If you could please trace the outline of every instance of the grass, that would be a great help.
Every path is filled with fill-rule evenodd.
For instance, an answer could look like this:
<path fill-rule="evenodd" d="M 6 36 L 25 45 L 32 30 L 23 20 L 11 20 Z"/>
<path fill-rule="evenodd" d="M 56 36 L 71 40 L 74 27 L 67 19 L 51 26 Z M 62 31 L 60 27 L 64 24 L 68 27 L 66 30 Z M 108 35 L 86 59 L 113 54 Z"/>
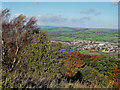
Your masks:
<path fill-rule="evenodd" d="M 42 30 L 48 31 L 49 34 L 52 40 L 56 40 L 67 41 L 72 41 L 76 39 L 77 40 L 89 40 L 98 41 L 113 42 L 117 43 L 118 41 L 118 30 L 116 29 L 88 29 L 72 28 L 66 28 L 60 27 L 62 28 L 58 27 L 44 27 L 46 28 L 42 28 Z"/>
<path fill-rule="evenodd" d="M 100 53 L 99 52 L 95 52 L 87 50 L 79 50 L 80 53 L 93 55 L 100 55 Z"/>

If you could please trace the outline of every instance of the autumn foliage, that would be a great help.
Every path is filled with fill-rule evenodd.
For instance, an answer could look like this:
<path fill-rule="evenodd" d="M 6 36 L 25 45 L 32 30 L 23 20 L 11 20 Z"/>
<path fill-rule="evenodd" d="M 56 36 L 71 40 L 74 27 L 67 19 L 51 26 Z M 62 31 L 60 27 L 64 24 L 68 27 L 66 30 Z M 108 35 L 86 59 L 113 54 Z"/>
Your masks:
<path fill-rule="evenodd" d="M 83 67 L 81 66 L 85 65 L 86 62 L 96 59 L 100 59 L 103 57 L 96 55 L 94 55 L 82 54 L 77 51 L 72 51 L 74 52 L 69 53 L 67 57 L 65 57 L 64 63 L 67 65 L 66 70 L 66 76 L 71 77 L 72 77 L 76 74 L 80 67 Z"/>
<path fill-rule="evenodd" d="M 36 25 L 36 21 L 38 21 L 33 17 L 32 16 L 29 20 L 26 16 L 22 15 L 22 14 L 17 17 L 11 18 L 10 17 L 10 10 L 8 9 L 6 9 L 1 12 L 3 13 L 0 13 L 0 17 L 2 17 L 2 61 L 3 69 L 6 70 L 11 71 L 17 63 L 18 62 L 17 57 L 21 48 L 29 42 L 30 42 L 32 38 L 31 37 L 32 34 L 36 33 L 39 29 Z"/>
<path fill-rule="evenodd" d="M 113 66 L 113 72 L 112 73 L 108 72 L 109 78 L 106 80 L 113 84 L 113 87 L 116 88 L 120 88 L 120 62 L 118 63 L 117 64 Z"/>

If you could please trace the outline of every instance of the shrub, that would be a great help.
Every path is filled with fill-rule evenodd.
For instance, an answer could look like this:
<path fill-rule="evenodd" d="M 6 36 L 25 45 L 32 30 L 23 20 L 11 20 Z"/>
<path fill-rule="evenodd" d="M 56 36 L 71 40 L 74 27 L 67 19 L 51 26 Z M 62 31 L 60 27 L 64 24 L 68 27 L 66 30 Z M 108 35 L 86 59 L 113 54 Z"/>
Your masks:
<path fill-rule="evenodd" d="M 81 73 L 82 75 L 82 79 L 81 83 L 88 83 L 90 85 L 98 85 L 99 87 L 106 88 L 109 84 L 110 83 L 106 81 L 107 77 L 103 74 L 100 74 L 99 71 L 98 71 L 91 67 L 86 65 L 84 68 L 80 68 Z M 111 88 L 111 84 L 110 86 L 107 88 Z"/>
<path fill-rule="evenodd" d="M 6 9 L 1 12 L 3 13 L 0 13 L 0 18 L 2 18 L 2 43 L 3 41 L 2 46 L 2 69 L 7 72 L 8 71 L 12 71 L 18 61 L 17 60 L 17 56 L 19 53 L 19 52 L 23 46 L 29 43 L 32 38 L 31 37 L 32 34 L 34 33 L 38 33 L 39 29 L 36 25 L 36 21 L 38 21 L 33 17 L 32 17 L 29 19 L 25 18 L 27 17 L 22 15 L 22 14 L 17 17 L 13 18 L 10 18 L 10 10 L 8 9 Z"/>
<path fill-rule="evenodd" d="M 86 64 L 86 62 L 96 59 L 100 59 L 103 57 L 95 55 L 82 54 L 77 51 L 72 51 L 74 52 L 69 53 L 67 57 L 66 55 L 64 62 L 67 67 L 66 68 L 66 76 L 71 77 L 75 76 L 75 75 L 79 70 L 79 68 Z"/>
<path fill-rule="evenodd" d="M 108 77 L 107 81 L 111 82 L 112 83 L 114 88 L 120 88 L 120 62 L 116 63 L 118 64 L 113 65 L 113 71 L 112 72 L 108 72 L 109 77 Z"/>
<path fill-rule="evenodd" d="M 26 87 L 31 85 L 31 87 L 41 87 L 39 86 L 48 87 L 50 83 L 53 80 L 58 79 L 62 77 L 64 70 L 65 69 L 60 67 L 62 67 L 62 61 L 63 55 L 61 50 L 62 46 L 63 45 L 57 42 L 51 43 L 50 43 L 49 39 L 46 34 L 46 32 L 40 31 L 39 34 L 34 34 L 32 42 L 28 45 L 23 47 L 19 54 L 18 58 L 19 62 L 17 66 L 16 66 L 14 70 L 16 71 L 11 74 L 8 75 L 12 77 L 11 78 L 10 80 L 15 81 L 15 82 L 17 85 L 17 87 Z M 17 76 L 12 76 L 12 75 L 16 75 Z M 8 84 L 11 85 L 11 83 Z M 19 82 L 18 84 L 16 83 Z"/>
<path fill-rule="evenodd" d="M 119 60 L 117 58 L 110 56 L 103 56 L 103 58 L 99 60 L 95 60 L 91 61 L 89 65 L 87 66 L 90 66 L 98 71 L 102 74 L 107 75 L 107 72 L 111 72 L 112 70 L 112 66 Z"/>

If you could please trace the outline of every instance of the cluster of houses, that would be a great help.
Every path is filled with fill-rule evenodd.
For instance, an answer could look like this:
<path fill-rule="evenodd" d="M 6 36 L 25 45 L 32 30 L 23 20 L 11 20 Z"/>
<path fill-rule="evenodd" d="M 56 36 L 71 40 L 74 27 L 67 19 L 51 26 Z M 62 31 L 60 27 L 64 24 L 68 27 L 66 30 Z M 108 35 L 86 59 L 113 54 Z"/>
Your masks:
<path fill-rule="evenodd" d="M 76 46 L 78 50 L 79 49 L 86 50 L 94 51 L 98 51 L 106 53 L 113 52 L 119 52 L 119 48 L 118 47 L 119 43 L 103 42 L 95 41 L 78 40 L 75 40 L 71 42 L 69 41 L 64 41 L 66 42 L 60 41 L 58 41 L 64 44 L 65 45 L 72 46 Z"/>

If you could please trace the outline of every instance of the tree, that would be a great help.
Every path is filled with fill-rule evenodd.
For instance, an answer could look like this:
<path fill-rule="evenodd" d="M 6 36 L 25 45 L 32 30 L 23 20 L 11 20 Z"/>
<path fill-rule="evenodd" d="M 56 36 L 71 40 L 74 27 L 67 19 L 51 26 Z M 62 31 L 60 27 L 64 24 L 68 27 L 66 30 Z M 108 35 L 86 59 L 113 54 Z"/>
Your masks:
<path fill-rule="evenodd" d="M 90 66 L 95 69 L 99 71 L 99 73 L 106 75 L 107 75 L 107 72 L 111 72 L 112 70 L 112 65 L 113 65 L 118 61 L 119 61 L 116 57 L 109 55 L 101 54 L 102 58 L 103 59 L 98 60 L 100 61 L 96 60 L 91 61 L 89 65 L 87 66 Z"/>
<path fill-rule="evenodd" d="M 62 44 L 58 42 L 51 43 L 49 39 L 46 34 L 46 32 L 40 31 L 39 34 L 34 34 L 32 37 L 33 39 L 30 44 L 23 47 L 22 48 L 18 56 L 19 63 L 15 68 L 14 72 L 13 72 L 11 76 L 9 73 L 9 77 L 13 78 L 8 80 L 11 81 L 15 81 L 16 84 L 15 85 L 17 84 L 17 87 L 20 87 L 21 84 L 21 87 L 26 87 L 27 84 L 29 86 L 30 83 L 35 85 L 35 87 L 39 87 L 40 83 L 43 82 L 47 83 L 47 88 L 52 80 L 56 80 L 62 77 L 62 76 L 64 72 L 64 68 L 62 67 L 63 53 L 61 50 L 62 48 Z M 9 81 L 9 84 L 7 85 L 13 86 Z M 28 80 L 30 81 L 26 81 L 24 84 L 24 80 Z M 17 82 L 22 82 L 18 84 L 17 83 Z M 13 75 L 15 76 L 12 76 Z"/>
<path fill-rule="evenodd" d="M 116 63 L 118 64 L 113 65 L 113 71 L 112 72 L 108 72 L 108 77 L 107 81 L 108 81 L 112 83 L 114 88 L 119 88 L 120 90 L 120 62 Z"/>
<path fill-rule="evenodd" d="M 100 59 L 103 57 L 96 55 L 94 55 L 82 54 L 77 51 L 74 51 L 70 53 L 66 56 L 64 61 L 65 65 L 66 67 L 67 65 L 66 70 L 66 76 L 71 77 L 76 76 L 74 75 L 78 72 L 79 68 L 86 64 L 86 62 L 91 61 L 95 59 Z"/>
<path fill-rule="evenodd" d="M 14 19 L 10 18 L 10 10 L 8 9 L 4 9 L 6 10 L 3 10 L 1 14 L 0 15 L 1 19 L 2 17 L 2 43 L 3 41 L 2 46 L 2 60 L 3 70 L 10 71 L 12 71 L 16 64 L 18 63 L 17 56 L 21 48 L 22 47 L 28 43 L 32 39 L 31 36 L 34 33 L 38 33 L 39 29 L 36 25 L 37 20 L 33 17 L 32 17 L 29 19 L 25 18 L 27 17 L 22 15 L 22 14 L 17 17 L 13 18 Z"/>

